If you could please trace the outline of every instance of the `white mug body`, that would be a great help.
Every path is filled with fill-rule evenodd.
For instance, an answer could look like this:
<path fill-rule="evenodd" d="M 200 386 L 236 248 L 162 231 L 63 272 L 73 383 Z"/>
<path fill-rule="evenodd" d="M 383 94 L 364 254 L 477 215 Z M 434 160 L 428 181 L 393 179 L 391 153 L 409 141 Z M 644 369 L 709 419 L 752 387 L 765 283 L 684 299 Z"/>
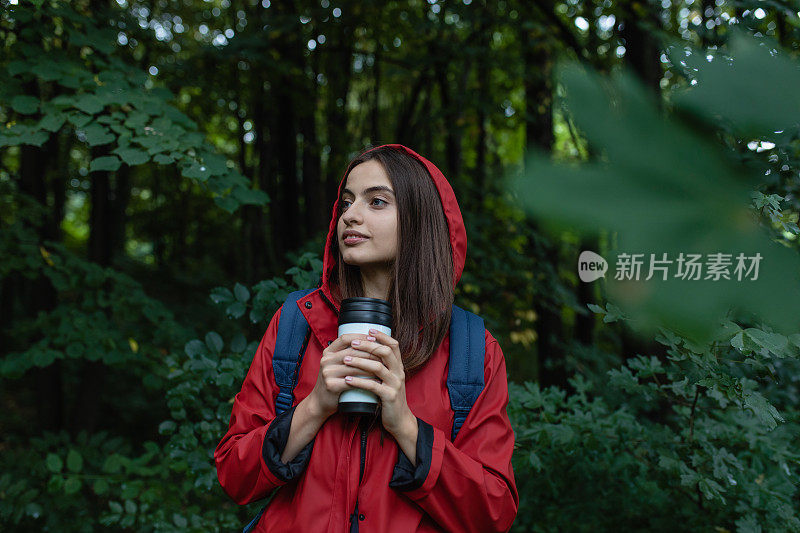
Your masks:
<path fill-rule="evenodd" d="M 368 335 L 370 329 L 374 329 L 387 335 L 391 336 L 391 328 L 380 324 L 368 323 L 349 323 L 343 324 L 338 327 L 338 336 L 355 333 Z M 339 398 L 339 403 L 351 402 L 360 403 L 379 403 L 379 397 L 370 391 L 359 389 L 353 389 L 342 392 Z M 354 379 L 378 379 L 372 378 L 355 376 Z"/>

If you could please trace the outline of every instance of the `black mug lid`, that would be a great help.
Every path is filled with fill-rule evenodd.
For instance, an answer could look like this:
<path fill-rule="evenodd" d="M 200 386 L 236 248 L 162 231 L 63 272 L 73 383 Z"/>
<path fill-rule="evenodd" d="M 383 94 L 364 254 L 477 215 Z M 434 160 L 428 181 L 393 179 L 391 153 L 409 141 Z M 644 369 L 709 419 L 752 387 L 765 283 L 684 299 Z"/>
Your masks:
<path fill-rule="evenodd" d="M 383 325 L 390 328 L 392 324 L 392 310 L 390 302 L 382 299 L 363 297 L 354 297 L 345 299 L 341 303 L 338 321 L 339 325 L 351 323 L 370 323 Z"/>

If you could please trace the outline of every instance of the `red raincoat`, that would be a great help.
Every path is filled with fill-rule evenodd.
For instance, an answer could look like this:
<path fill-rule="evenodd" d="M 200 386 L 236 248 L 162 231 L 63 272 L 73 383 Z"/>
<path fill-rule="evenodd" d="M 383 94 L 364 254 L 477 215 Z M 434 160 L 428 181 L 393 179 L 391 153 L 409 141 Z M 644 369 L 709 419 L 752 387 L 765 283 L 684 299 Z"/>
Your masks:
<path fill-rule="evenodd" d="M 330 223 L 325 252 L 321 287 L 297 302 L 312 331 L 294 390 L 295 405 L 276 418 L 275 399 L 278 391 L 272 371 L 272 355 L 275 345 L 280 309 L 274 315 L 262 339 L 240 392 L 236 395 L 229 427 L 214 453 L 220 483 L 228 495 L 240 505 L 266 498 L 275 488 L 279 489 L 254 530 L 260 532 L 294 531 L 323 532 L 416 532 L 421 531 L 486 532 L 509 530 L 518 510 L 519 499 L 511 463 L 515 437 L 506 412 L 508 400 L 506 365 L 499 344 L 487 330 L 485 334 L 485 386 L 454 441 L 450 441 L 454 418 L 446 384 L 449 354 L 449 336 L 445 338 L 426 365 L 412 376 L 406 376 L 406 402 L 418 420 L 417 464 L 413 466 L 392 437 L 379 423 L 369 430 L 356 417 L 337 413 L 328 418 L 313 440 L 287 465 L 279 460 L 286 443 L 294 407 L 311 392 L 317 380 L 323 348 L 337 337 L 338 308 L 331 294 L 329 280 L 337 258 L 328 256 L 331 239 L 336 238 L 336 218 Z M 421 160 L 434 180 L 446 214 L 454 257 L 455 281 L 459 280 L 464 267 L 466 251 L 466 230 L 453 190 L 441 172 L 431 162 L 402 145 L 391 145 Z"/>

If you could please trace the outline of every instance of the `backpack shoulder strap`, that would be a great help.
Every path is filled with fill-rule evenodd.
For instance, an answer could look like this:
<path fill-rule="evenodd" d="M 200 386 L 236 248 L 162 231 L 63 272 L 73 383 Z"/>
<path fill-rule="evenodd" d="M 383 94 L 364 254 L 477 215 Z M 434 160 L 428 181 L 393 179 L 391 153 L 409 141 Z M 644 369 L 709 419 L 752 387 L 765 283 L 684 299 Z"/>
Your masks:
<path fill-rule="evenodd" d="M 308 330 L 308 324 L 299 309 L 297 303 L 299 299 L 311 293 L 314 289 L 305 289 L 290 293 L 284 302 L 278 326 L 277 338 L 273 358 L 273 371 L 279 390 L 276 400 L 276 414 L 280 414 L 289 409 L 293 402 L 293 391 L 295 386 L 296 370 L 302 354 Z"/>
<path fill-rule="evenodd" d="M 453 304 L 450 331 L 450 349 L 447 384 L 451 405 L 455 415 L 452 433 L 452 441 L 454 441 L 471 408 L 484 388 L 485 326 L 482 318 Z"/>

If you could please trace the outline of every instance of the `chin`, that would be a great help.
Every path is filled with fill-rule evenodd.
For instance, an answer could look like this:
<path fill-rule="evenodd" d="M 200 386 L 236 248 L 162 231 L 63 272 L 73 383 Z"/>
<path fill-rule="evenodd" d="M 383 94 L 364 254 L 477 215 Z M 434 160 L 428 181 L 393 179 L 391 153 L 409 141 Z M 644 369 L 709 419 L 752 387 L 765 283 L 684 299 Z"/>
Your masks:
<path fill-rule="evenodd" d="M 351 266 L 359 266 L 364 263 L 358 259 L 357 254 L 354 254 L 349 251 L 341 254 L 342 260 L 345 263 Z"/>

